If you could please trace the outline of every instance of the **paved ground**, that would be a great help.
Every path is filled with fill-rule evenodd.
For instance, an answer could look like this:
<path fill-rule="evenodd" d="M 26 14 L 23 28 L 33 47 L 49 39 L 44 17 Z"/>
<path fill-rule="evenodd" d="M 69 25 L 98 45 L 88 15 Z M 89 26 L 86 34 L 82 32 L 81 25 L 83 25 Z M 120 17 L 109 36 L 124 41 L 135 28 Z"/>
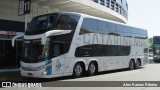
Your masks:
<path fill-rule="evenodd" d="M 0 72 L 0 81 L 7 80 L 38 80 L 34 78 L 35 79 L 31 78 L 22 77 L 21 78 L 19 69 L 17 69 L 10 71 L 8 70 L 4 70 Z M 96 76 L 98 77 L 102 75 L 106 76 L 104 75 L 110 76 L 112 73 L 118 75 L 118 73 L 122 73 L 126 72 L 127 74 L 131 73 L 135 73 L 135 71 L 133 72 L 134 71 L 129 71 L 126 69 L 122 69 L 124 70 L 118 70 L 106 72 L 100 73 Z M 54 81 L 65 80 L 80 80 L 84 78 L 84 79 L 88 78 L 86 79 L 91 78 L 96 78 L 94 77 L 85 77 L 78 79 L 72 79 L 72 77 L 62 77 L 53 79 Z M 155 63 L 152 59 L 153 58 L 151 58 L 150 57 L 149 64 L 145 66 L 138 70 L 138 72 L 145 67 L 147 67 L 147 71 L 150 66 L 152 69 L 152 64 L 155 64 L 154 66 L 156 66 L 156 64 L 158 64 L 160 64 L 160 63 Z"/>
<path fill-rule="evenodd" d="M 13 79 L 20 78 L 21 76 L 20 75 L 20 71 L 18 70 L 14 71 L 6 71 L 0 72 L 0 81 L 12 80 Z"/>
<path fill-rule="evenodd" d="M 62 86 L 68 86 L 72 84 L 76 84 L 75 83 L 70 81 L 160 81 L 160 63 L 154 63 L 151 59 L 148 64 L 143 67 L 139 69 L 130 71 L 126 69 L 113 71 L 106 72 L 100 73 L 98 75 L 90 77 L 85 76 L 81 78 L 74 79 L 71 77 L 65 77 L 50 79 L 35 79 L 31 78 L 19 77 L 19 72 L 14 72 L 14 75 L 11 75 L 11 72 L 7 73 L 2 76 L 1 75 L 3 74 L 0 74 L 1 77 L 7 77 L 4 75 L 9 75 L 10 78 L 12 78 L 12 80 L 25 81 L 36 81 L 42 83 L 43 85 L 50 86 L 61 86 L 59 87 L 55 87 L 49 88 L 50 87 L 36 88 L 37 89 L 48 90 L 52 89 L 59 90 L 67 90 L 65 89 L 74 90 L 80 90 L 84 89 L 86 90 L 90 89 L 95 90 L 99 89 L 104 90 L 138 90 L 160 90 L 160 87 L 101 87 L 97 88 L 93 87 L 86 88 L 88 87 L 61 87 Z M 56 83 L 60 81 L 67 81 L 64 83 Z M 13 89 L 17 90 L 20 88 L 13 88 Z M 111 84 L 116 84 L 113 82 L 111 82 Z M 26 89 L 28 88 L 24 88 L 22 89 Z M 31 89 L 30 87 L 29 89 Z"/>

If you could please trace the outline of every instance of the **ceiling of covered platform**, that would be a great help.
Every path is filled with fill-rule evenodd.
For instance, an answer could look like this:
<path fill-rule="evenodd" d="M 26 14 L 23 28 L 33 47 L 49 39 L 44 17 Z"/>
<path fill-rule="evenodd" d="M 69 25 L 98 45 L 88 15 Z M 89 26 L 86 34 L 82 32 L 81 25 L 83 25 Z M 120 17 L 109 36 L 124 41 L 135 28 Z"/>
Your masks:
<path fill-rule="evenodd" d="M 38 5 L 38 7 L 45 8 L 47 8 L 51 10 L 62 11 L 66 11 L 75 12 L 82 13 L 90 15 L 99 17 L 112 20 L 117 21 L 123 23 L 127 23 L 127 19 L 121 15 L 114 11 L 109 8 L 106 7 L 94 2 L 91 0 L 32 0 L 32 4 L 34 5 Z"/>

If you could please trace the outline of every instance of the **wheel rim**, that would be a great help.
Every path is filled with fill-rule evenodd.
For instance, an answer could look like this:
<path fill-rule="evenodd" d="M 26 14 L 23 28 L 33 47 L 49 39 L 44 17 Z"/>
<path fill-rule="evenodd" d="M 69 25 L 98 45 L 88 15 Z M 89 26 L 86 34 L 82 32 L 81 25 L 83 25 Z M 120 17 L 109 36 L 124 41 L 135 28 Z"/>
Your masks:
<path fill-rule="evenodd" d="M 75 68 L 75 74 L 79 76 L 82 72 L 82 68 L 80 64 L 77 64 Z"/>
<path fill-rule="evenodd" d="M 131 69 L 134 69 L 134 65 L 133 61 L 131 61 L 130 66 Z"/>
<path fill-rule="evenodd" d="M 136 64 L 137 66 L 138 69 L 140 65 L 139 61 L 138 60 Z"/>
<path fill-rule="evenodd" d="M 95 65 L 92 63 L 89 68 L 90 73 L 94 73 L 95 71 Z"/>

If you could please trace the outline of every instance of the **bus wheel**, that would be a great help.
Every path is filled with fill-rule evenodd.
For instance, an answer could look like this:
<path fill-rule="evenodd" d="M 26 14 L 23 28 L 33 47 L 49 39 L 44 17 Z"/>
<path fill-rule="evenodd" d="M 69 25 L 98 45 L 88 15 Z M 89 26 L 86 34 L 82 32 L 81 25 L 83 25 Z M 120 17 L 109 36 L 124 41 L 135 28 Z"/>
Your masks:
<path fill-rule="evenodd" d="M 140 61 L 138 59 L 136 62 L 136 68 L 137 70 L 140 66 Z"/>
<path fill-rule="evenodd" d="M 95 62 L 91 62 L 89 65 L 88 70 L 88 75 L 91 76 L 95 75 L 96 71 L 96 67 L 94 63 Z"/>
<path fill-rule="evenodd" d="M 133 70 L 135 67 L 135 65 L 134 60 L 130 60 L 129 65 L 129 70 Z"/>
<path fill-rule="evenodd" d="M 73 77 L 78 78 L 82 76 L 83 69 L 82 68 L 81 64 L 80 63 L 76 63 L 75 67 L 74 65 L 73 73 Z"/>

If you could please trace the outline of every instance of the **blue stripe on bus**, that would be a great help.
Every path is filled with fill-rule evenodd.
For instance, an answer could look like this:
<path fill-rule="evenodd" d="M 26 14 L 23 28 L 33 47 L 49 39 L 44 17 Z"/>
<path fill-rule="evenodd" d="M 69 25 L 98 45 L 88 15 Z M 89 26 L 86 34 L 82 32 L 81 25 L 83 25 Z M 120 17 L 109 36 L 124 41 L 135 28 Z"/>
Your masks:
<path fill-rule="evenodd" d="M 46 75 L 51 75 L 52 73 L 52 60 L 46 60 L 45 63 L 46 67 L 45 68 L 46 73 L 47 71 Z"/>

